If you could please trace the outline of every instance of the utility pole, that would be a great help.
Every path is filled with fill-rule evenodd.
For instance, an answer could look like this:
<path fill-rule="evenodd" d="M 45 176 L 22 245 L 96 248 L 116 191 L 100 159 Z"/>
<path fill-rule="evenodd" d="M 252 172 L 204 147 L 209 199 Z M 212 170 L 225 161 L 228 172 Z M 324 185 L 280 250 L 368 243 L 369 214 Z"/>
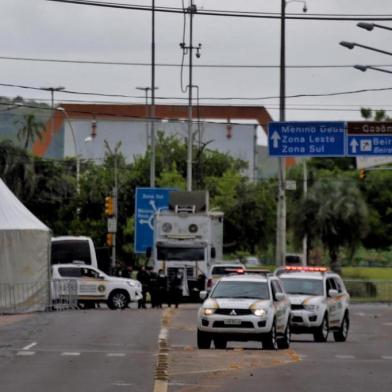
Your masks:
<path fill-rule="evenodd" d="M 285 264 L 286 244 L 286 205 L 285 184 L 286 176 L 285 159 L 282 157 L 278 157 L 278 191 L 277 214 L 276 252 L 276 262 L 278 266 Z M 286 0 L 281 0 L 281 26 L 280 59 L 280 121 L 285 121 L 285 64 L 285 16 Z"/>
<path fill-rule="evenodd" d="M 152 29 L 151 52 L 151 107 L 150 114 L 151 128 L 150 126 L 151 134 L 151 151 L 150 174 L 150 186 L 151 188 L 155 187 L 155 180 L 156 172 L 155 174 L 156 158 L 155 122 L 155 67 L 155 0 L 152 0 Z"/>
<path fill-rule="evenodd" d="M 50 91 L 51 93 L 51 107 L 52 111 L 51 126 L 52 131 L 54 131 L 54 117 L 55 113 L 54 108 L 54 92 L 57 91 L 57 92 L 65 90 L 65 87 L 61 86 L 57 87 L 42 87 L 41 89 L 46 91 Z"/>
<path fill-rule="evenodd" d="M 193 133 L 192 129 L 193 113 L 192 111 L 193 97 L 193 49 L 196 49 L 196 57 L 199 58 L 200 54 L 201 44 L 199 43 L 197 47 L 193 47 L 193 14 L 197 13 L 197 8 L 195 4 L 193 4 L 193 0 L 190 0 L 190 4 L 186 11 L 189 13 L 190 18 L 189 39 L 189 46 L 186 46 L 184 42 L 180 43 L 180 47 L 184 52 L 189 54 L 189 74 L 188 97 L 188 127 L 187 150 L 187 191 L 192 191 L 192 163 Z"/>

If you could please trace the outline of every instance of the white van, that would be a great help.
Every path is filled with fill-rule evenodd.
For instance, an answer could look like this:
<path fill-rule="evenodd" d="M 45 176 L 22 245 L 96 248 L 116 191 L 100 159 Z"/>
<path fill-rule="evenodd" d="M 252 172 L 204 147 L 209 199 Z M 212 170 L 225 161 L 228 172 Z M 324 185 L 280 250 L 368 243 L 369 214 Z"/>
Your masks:
<path fill-rule="evenodd" d="M 78 262 L 82 262 L 86 265 L 90 265 L 98 269 L 98 264 L 94 244 L 90 237 L 82 236 L 60 236 L 58 237 L 52 237 L 51 244 L 51 264 L 62 264 Z"/>

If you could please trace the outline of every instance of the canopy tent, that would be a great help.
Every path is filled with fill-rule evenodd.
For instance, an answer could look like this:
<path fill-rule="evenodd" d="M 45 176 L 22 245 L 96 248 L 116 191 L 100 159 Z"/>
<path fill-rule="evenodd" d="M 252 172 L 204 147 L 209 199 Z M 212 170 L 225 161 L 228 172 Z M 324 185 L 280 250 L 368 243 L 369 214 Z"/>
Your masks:
<path fill-rule="evenodd" d="M 0 179 L 0 312 L 12 312 L 44 310 L 49 301 L 49 281 L 50 247 L 51 230 L 45 225 L 27 209 Z"/>

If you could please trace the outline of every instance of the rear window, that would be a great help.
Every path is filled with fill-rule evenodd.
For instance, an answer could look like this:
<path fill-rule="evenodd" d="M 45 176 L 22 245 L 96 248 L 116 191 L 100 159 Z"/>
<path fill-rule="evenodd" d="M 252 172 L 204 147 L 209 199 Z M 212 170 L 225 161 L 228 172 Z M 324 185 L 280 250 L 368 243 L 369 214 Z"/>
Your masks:
<path fill-rule="evenodd" d="M 235 273 L 238 270 L 244 271 L 244 269 L 243 267 L 239 265 L 240 266 L 230 266 L 232 267 L 224 266 L 214 266 L 212 269 L 211 275 L 226 275 Z"/>
<path fill-rule="evenodd" d="M 91 264 L 91 259 L 89 243 L 87 240 L 63 240 L 58 241 L 53 241 L 51 247 L 51 260 L 52 264 L 56 264 L 71 263 L 74 261 L 82 261 L 86 264 Z"/>

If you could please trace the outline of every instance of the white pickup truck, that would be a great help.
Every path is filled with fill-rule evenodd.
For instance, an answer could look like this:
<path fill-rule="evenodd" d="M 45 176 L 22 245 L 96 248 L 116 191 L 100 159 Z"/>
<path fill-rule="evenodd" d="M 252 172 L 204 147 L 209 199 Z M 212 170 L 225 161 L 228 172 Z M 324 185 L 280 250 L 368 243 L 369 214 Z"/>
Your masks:
<path fill-rule="evenodd" d="M 72 295 L 76 295 L 78 304 L 88 307 L 96 303 L 103 302 L 111 309 L 123 309 L 128 307 L 129 303 L 139 301 L 142 297 L 142 285 L 136 280 L 128 278 L 121 278 L 110 276 L 94 267 L 83 264 L 56 264 L 52 266 L 51 296 L 54 302 L 70 295 L 71 290 L 75 291 Z M 77 285 L 61 284 L 65 282 L 72 282 L 75 281 Z"/>

